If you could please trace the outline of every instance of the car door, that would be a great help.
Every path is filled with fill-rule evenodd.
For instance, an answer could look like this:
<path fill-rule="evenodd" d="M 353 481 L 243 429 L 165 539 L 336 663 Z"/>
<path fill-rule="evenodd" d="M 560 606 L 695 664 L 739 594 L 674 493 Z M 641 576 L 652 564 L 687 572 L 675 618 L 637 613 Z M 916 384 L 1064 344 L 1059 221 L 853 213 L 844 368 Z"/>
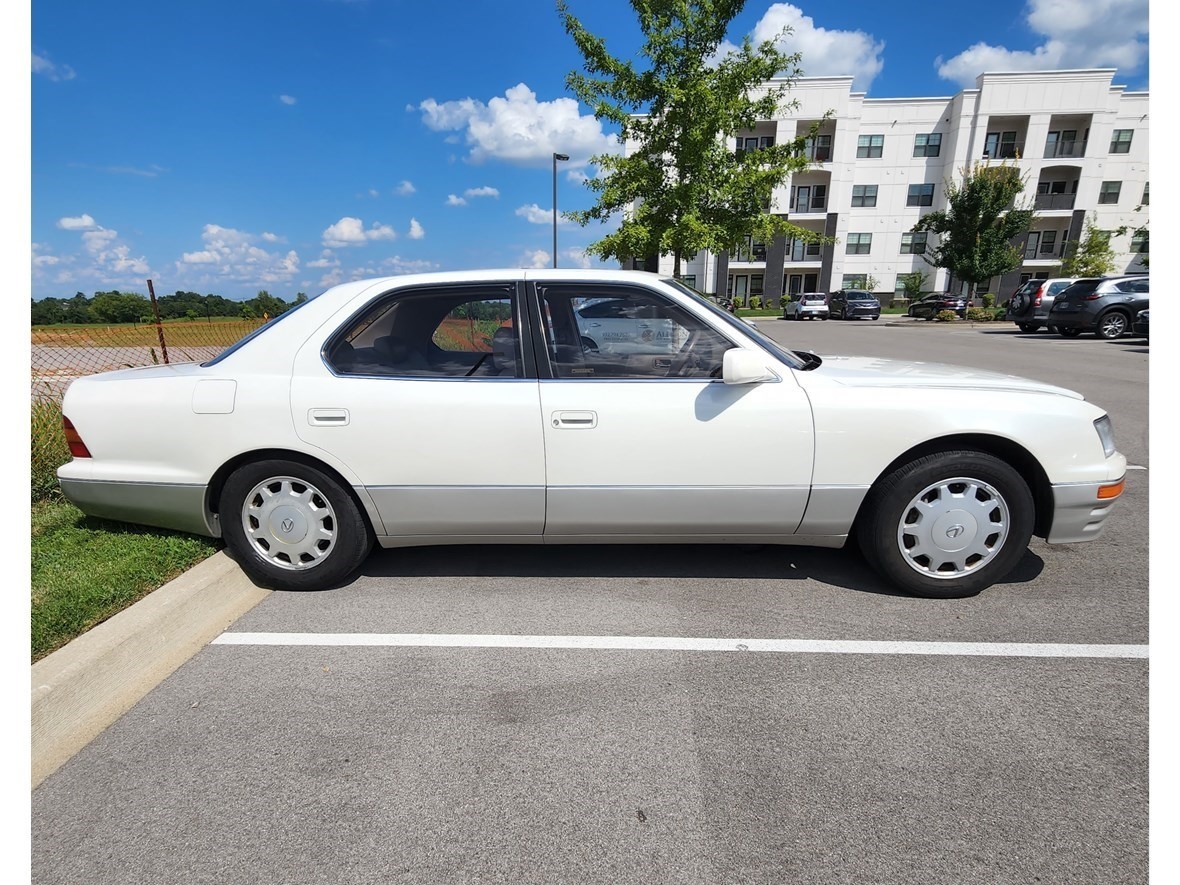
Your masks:
<path fill-rule="evenodd" d="M 725 351 L 736 345 L 740 334 L 723 321 L 707 321 L 656 289 L 630 284 L 587 284 L 554 282 L 537 285 L 541 333 L 536 342 L 547 364 L 540 385 L 546 469 L 546 541 L 693 538 L 740 533 L 744 537 L 790 535 L 799 524 L 808 499 L 814 453 L 814 438 L 810 405 L 789 368 L 767 352 L 759 351 L 778 374 L 779 381 L 729 386 L 719 379 Z M 629 301 L 644 312 L 672 323 L 685 344 L 674 354 L 656 344 L 645 352 L 609 354 L 584 350 L 578 343 L 576 308 L 581 299 L 605 295 Z"/>
<path fill-rule="evenodd" d="M 544 521 L 545 464 L 538 386 L 520 306 L 516 283 L 506 282 L 379 291 L 362 309 L 350 308 L 331 322 L 340 329 L 310 339 L 296 355 L 291 386 L 291 415 L 299 437 L 348 467 L 376 506 L 386 538 L 432 536 L 486 541 L 540 539 Z"/>

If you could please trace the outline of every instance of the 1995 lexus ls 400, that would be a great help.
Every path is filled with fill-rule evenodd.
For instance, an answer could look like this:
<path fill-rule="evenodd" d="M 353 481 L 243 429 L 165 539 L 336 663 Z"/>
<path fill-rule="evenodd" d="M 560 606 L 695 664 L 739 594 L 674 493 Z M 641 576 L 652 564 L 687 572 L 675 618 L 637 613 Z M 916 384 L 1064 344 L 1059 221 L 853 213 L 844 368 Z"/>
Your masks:
<path fill-rule="evenodd" d="M 643 272 L 551 270 L 469 271 L 346 282 L 291 309 L 209 362 L 136 368 L 81 378 L 70 385 L 62 405 L 73 459 L 57 472 L 64 495 L 87 514 L 224 538 L 230 552 L 257 583 L 280 589 L 327 588 L 355 572 L 373 546 L 509 543 L 742 543 L 843 547 L 851 537 L 883 578 L 914 595 L 945 598 L 971 595 L 1006 577 L 1035 534 L 1057 544 L 1097 538 L 1124 484 L 1126 459 L 1116 451 L 1107 413 L 1073 391 L 1012 376 L 940 365 L 854 357 L 823 357 L 786 349 L 678 282 Z M 739 456 L 750 446 L 777 453 L 772 460 Z"/>

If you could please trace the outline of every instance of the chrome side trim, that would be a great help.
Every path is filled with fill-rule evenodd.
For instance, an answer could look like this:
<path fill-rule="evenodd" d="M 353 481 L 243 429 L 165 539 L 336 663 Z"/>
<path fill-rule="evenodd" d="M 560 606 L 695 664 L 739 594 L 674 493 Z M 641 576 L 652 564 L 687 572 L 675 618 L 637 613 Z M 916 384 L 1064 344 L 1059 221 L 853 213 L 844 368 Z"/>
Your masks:
<path fill-rule="evenodd" d="M 377 537 L 378 544 L 384 548 L 486 544 L 606 545 L 615 544 L 663 545 L 674 544 L 706 544 L 725 545 L 738 544 L 790 546 L 806 546 L 839 549 L 846 545 L 848 535 L 779 535 L 749 534 L 735 535 L 677 534 L 651 535 L 647 534 L 571 535 L 552 537 L 510 535 L 386 535 Z"/>
<path fill-rule="evenodd" d="M 473 535 L 514 536 L 540 535 L 544 529 L 545 509 L 545 490 L 543 486 L 370 486 L 365 489 L 378 512 L 386 537 Z"/>
<path fill-rule="evenodd" d="M 211 537 L 220 537 L 220 526 L 205 508 L 206 486 L 195 484 L 148 483 L 85 480 L 59 477 L 59 484 L 66 498 L 86 514 L 94 517 L 171 529 Z"/>
<path fill-rule="evenodd" d="M 832 535 L 847 535 L 863 501 L 870 488 L 867 484 L 844 486 L 813 486 L 804 517 L 797 530 L 797 534 Z"/>
<path fill-rule="evenodd" d="M 1053 485 L 1052 490 L 1054 502 L 1051 527 L 1046 539 L 1047 543 L 1070 543 L 1088 541 L 1098 537 L 1102 533 L 1106 521 L 1118 499 L 1099 499 L 1096 494 L 1099 487 L 1111 484 L 1108 482 Z"/>

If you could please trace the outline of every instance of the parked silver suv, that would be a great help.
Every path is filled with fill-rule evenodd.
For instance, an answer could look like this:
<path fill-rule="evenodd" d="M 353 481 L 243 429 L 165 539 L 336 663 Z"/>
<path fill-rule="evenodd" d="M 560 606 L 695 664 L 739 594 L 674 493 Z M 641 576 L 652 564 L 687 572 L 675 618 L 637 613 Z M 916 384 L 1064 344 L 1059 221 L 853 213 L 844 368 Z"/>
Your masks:
<path fill-rule="evenodd" d="M 1030 333 L 1035 332 L 1048 322 L 1049 311 L 1057 294 L 1075 282 L 1079 278 L 1051 278 L 1043 279 L 1035 278 L 1027 281 L 1018 288 L 1009 301 L 1008 314 L 1022 332 Z M 1048 331 L 1056 331 L 1052 326 Z"/>

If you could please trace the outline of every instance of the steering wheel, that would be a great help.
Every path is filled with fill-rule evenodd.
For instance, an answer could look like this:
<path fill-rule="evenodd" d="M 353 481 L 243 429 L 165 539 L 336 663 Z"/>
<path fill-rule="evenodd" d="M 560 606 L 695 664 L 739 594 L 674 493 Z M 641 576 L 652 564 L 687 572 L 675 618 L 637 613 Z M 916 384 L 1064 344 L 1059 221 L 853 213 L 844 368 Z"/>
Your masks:
<path fill-rule="evenodd" d="M 697 331 L 692 331 L 672 361 L 665 377 L 679 377 L 685 375 L 685 370 L 690 367 L 694 369 L 699 368 L 700 360 L 694 352 L 695 347 L 701 337 L 701 333 Z"/>

